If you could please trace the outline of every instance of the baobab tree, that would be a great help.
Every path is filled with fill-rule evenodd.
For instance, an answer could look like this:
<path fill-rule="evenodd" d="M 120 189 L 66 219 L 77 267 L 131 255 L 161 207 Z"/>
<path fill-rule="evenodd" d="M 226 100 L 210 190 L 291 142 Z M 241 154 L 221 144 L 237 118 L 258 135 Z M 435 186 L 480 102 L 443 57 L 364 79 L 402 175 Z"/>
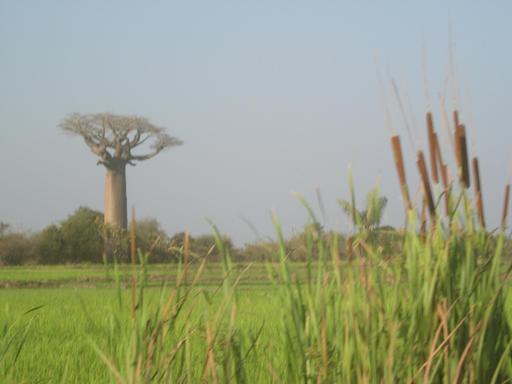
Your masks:
<path fill-rule="evenodd" d="M 106 167 L 104 206 L 104 223 L 122 229 L 127 229 L 126 165 L 135 166 L 137 162 L 144 161 L 152 158 L 165 149 L 182 144 L 180 140 L 167 134 L 164 128 L 153 125 L 148 119 L 142 117 L 117 115 L 109 113 L 89 114 L 81 114 L 75 113 L 66 117 L 59 125 L 64 132 L 75 135 L 81 136 L 88 147 L 99 159 L 97 164 Z M 135 150 L 139 148 L 147 148 L 147 153 L 140 154 Z"/>

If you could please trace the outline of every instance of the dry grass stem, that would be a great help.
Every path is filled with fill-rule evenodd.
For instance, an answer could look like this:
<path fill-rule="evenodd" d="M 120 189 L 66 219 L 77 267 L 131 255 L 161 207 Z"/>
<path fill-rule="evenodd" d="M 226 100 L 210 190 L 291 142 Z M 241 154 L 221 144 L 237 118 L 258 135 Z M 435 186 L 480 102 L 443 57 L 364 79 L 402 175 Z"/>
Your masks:
<path fill-rule="evenodd" d="M 421 179 L 424 196 L 430 216 L 434 219 L 435 217 L 435 208 L 433 196 L 430 182 L 426 165 L 424 154 L 422 150 L 419 150 L 417 154 L 417 164 Z"/>
<path fill-rule="evenodd" d="M 412 209 L 412 206 L 406 179 L 405 169 L 400 138 L 397 134 L 391 138 L 393 154 L 401 188 L 402 195 L 406 209 L 407 210 Z"/>
<path fill-rule="evenodd" d="M 426 116 L 428 135 L 429 150 L 432 179 L 435 184 L 439 184 L 439 176 L 437 162 L 436 137 L 434 129 L 432 113 L 431 112 L 427 112 Z M 439 163 L 440 165 L 443 163 Z"/>

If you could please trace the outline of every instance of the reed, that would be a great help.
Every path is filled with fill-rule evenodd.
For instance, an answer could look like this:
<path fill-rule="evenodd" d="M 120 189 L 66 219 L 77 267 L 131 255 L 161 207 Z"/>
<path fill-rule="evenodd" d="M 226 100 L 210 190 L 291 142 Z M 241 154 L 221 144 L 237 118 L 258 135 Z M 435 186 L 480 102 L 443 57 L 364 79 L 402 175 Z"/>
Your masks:
<path fill-rule="evenodd" d="M 391 137 L 391 141 L 393 154 L 396 168 L 399 180 L 400 187 L 406 210 L 407 211 L 412 209 L 412 205 L 407 184 L 405 169 L 400 139 L 401 138 L 397 135 Z"/>
<path fill-rule="evenodd" d="M 422 188 L 424 195 L 424 199 L 426 203 L 427 208 L 431 218 L 435 220 L 436 212 L 432 190 L 429 178 L 424 154 L 422 150 L 419 150 L 417 154 L 417 165 L 420 176 L 422 183 Z"/>
<path fill-rule="evenodd" d="M 454 129 L 456 130 L 459 125 L 460 125 L 459 114 L 458 110 L 455 109 L 453 112 Z"/>
<path fill-rule="evenodd" d="M 466 134 L 465 126 L 463 124 L 459 124 L 456 129 L 455 134 L 455 152 L 456 156 L 459 179 L 461 184 L 463 188 L 469 188 L 470 184 L 468 152 Z"/>
<path fill-rule="evenodd" d="M 473 177 L 474 181 L 475 193 L 475 200 L 476 210 L 478 214 L 480 224 L 485 230 L 486 225 L 484 212 L 483 199 L 481 184 L 480 176 L 480 172 L 478 158 L 474 157 L 472 161 Z"/>
<path fill-rule="evenodd" d="M 440 183 L 439 182 L 439 178 L 438 165 L 442 167 L 442 161 L 438 161 L 438 152 L 437 147 L 438 143 L 437 142 L 437 137 L 434 128 L 432 113 L 429 111 L 426 115 L 428 140 L 429 146 L 430 161 L 432 177 L 432 181 L 436 184 Z"/>

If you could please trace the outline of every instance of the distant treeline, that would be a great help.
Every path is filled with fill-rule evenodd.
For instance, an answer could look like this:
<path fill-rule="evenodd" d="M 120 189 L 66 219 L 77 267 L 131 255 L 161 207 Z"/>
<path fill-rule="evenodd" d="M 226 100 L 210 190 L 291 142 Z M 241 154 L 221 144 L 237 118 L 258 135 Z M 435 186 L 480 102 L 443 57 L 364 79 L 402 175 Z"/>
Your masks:
<path fill-rule="evenodd" d="M 38 233 L 15 232 L 7 223 L 0 222 L 0 265 L 51 264 L 101 263 L 105 261 L 105 233 L 109 230 L 103 226 L 103 213 L 85 207 L 80 207 L 66 219 L 58 224 L 51 224 Z M 157 220 L 151 218 L 136 221 L 136 247 L 145 253 L 149 252 L 149 262 L 157 263 L 178 262 L 182 254 L 185 235 L 183 232 L 169 236 L 161 227 Z M 321 236 L 330 241 L 337 238 L 340 257 L 347 257 L 347 236 L 323 230 L 318 224 L 313 231 L 304 231 L 286 240 L 286 248 L 289 259 L 293 261 L 305 261 L 308 247 L 315 241 L 314 236 Z M 278 243 L 271 240 L 264 240 L 236 247 L 228 236 L 223 236 L 224 246 L 229 247 L 233 261 L 268 261 L 278 250 Z M 219 261 L 219 255 L 215 246 L 215 239 L 213 235 L 189 236 L 189 246 L 191 259 L 199 260 L 207 256 L 210 261 Z M 388 254 L 400 246 L 401 234 L 389 227 L 384 227 L 375 238 Z M 118 233 L 111 237 L 116 238 L 115 252 L 110 252 L 110 258 L 114 257 L 121 262 L 128 262 L 128 243 L 129 233 Z"/>

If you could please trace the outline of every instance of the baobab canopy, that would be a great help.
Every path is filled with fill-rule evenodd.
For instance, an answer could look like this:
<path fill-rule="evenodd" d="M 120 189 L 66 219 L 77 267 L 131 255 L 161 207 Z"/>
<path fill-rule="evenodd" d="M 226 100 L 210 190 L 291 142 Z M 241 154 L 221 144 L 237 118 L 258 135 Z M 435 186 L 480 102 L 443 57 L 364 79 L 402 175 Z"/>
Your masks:
<path fill-rule="evenodd" d="M 136 116 L 125 116 L 108 113 L 90 114 L 81 114 L 75 113 L 66 117 L 59 125 L 65 132 L 81 136 L 89 147 L 100 159 L 98 163 L 107 167 L 116 166 L 120 161 L 134 166 L 136 161 L 142 161 L 150 159 L 166 148 L 183 144 L 180 140 L 167 134 L 164 128 L 152 124 L 147 118 Z M 145 154 L 136 154 L 131 151 L 145 143 L 149 144 L 150 152 Z"/>
<path fill-rule="evenodd" d="M 167 134 L 164 128 L 153 125 L 147 118 L 136 116 L 125 116 L 108 113 L 90 114 L 81 114 L 75 113 L 66 117 L 58 126 L 65 132 L 81 136 L 91 151 L 99 157 L 98 164 L 104 165 L 107 170 L 105 182 L 105 223 L 125 229 L 127 225 L 126 169 L 127 164 L 134 165 L 139 161 L 147 160 L 155 156 L 164 149 L 183 144 L 180 140 Z M 135 153 L 137 147 L 143 146 L 148 150 L 144 153 Z"/>

